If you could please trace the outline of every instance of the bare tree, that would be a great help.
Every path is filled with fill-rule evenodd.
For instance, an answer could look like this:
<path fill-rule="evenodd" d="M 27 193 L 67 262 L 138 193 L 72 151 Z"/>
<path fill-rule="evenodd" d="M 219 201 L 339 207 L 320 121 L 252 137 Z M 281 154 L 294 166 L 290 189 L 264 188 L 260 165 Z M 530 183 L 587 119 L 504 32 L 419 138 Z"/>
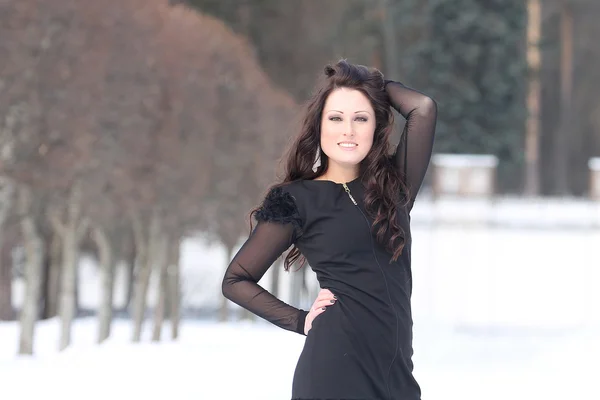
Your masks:
<path fill-rule="evenodd" d="M 62 245 L 60 236 L 53 231 L 49 231 L 45 236 L 45 240 L 47 251 L 45 252 L 46 260 L 46 269 L 44 277 L 45 279 L 44 286 L 45 292 L 42 296 L 44 300 L 44 312 L 41 318 L 53 318 L 58 316 L 62 260 L 61 247 Z"/>
<path fill-rule="evenodd" d="M 0 320 L 11 318 L 12 312 L 11 290 L 12 280 L 12 265 L 7 257 L 0 257 Z M 12 179 L 4 175 L 0 175 L 0 250 L 4 255 L 4 248 L 5 244 L 4 237 L 4 229 L 12 207 L 15 193 L 15 184 Z M 16 125 L 18 116 L 9 110 L 5 118 L 5 123 L 0 126 L 0 161 L 4 164 L 11 161 L 14 143 L 14 130 Z M 13 106 L 12 111 L 15 111 Z"/>
<path fill-rule="evenodd" d="M 25 274 L 26 292 L 20 314 L 20 325 L 21 329 L 19 347 L 19 354 L 33 354 L 34 331 L 35 323 L 38 318 L 40 293 L 42 284 L 41 279 L 42 262 L 44 255 L 44 248 L 43 244 L 32 209 L 33 205 L 32 191 L 27 186 L 21 186 L 19 192 L 19 209 L 24 240 L 26 256 L 26 266 Z"/>
<path fill-rule="evenodd" d="M 12 211 L 17 185 L 13 178 L 11 169 L 14 165 L 15 161 L 19 136 L 31 121 L 32 115 L 30 102 L 32 98 L 31 92 L 35 84 L 35 79 L 32 73 L 34 69 L 35 57 L 31 51 L 39 48 L 39 44 L 33 40 L 25 35 L 22 27 L 15 27 L 15 21 L 31 29 L 32 13 L 32 7 L 29 3 L 18 8 L 14 2 L 1 2 L 0 7 L 0 54 L 2 54 L 2 68 L 0 68 L 0 248 L 4 246 L 5 232 L 7 219 Z M 12 267 L 6 258 L 2 257 L 0 268 L 0 318 L 9 318 L 12 313 L 11 295 L 12 275 Z"/>
<path fill-rule="evenodd" d="M 540 190 L 539 179 L 539 158 L 540 112 L 541 95 L 540 74 L 541 61 L 540 44 L 542 19 L 541 12 L 541 5 L 540 0 L 528 0 L 527 7 L 528 13 L 527 36 L 527 59 L 530 75 L 528 81 L 527 107 L 528 111 L 525 142 L 525 156 L 526 160 L 525 175 L 525 184 L 524 193 L 530 196 L 534 196 L 538 195 Z"/>
<path fill-rule="evenodd" d="M 10 68 L 1 71 L 1 84 L 3 109 L 23 110 L 23 127 L 17 126 L 4 114 L 4 138 L 14 137 L 14 163 L 0 171 L 13 181 L 20 194 L 19 214 L 27 256 L 27 297 L 22 315 L 23 339 L 32 349 L 34 324 L 40 312 L 39 299 L 43 296 L 45 316 L 58 312 L 61 320 L 61 350 L 71 343 L 71 326 L 77 314 L 77 266 L 83 240 L 86 246 L 93 240 L 100 264 L 102 296 L 99 308 L 99 342 L 109 338 L 113 299 L 114 267 L 119 258 L 135 256 L 133 304 L 134 341 L 140 341 L 151 274 L 158 274 L 158 300 L 155 308 L 153 338 L 159 341 L 164 319 L 172 319 L 171 336 L 178 337 L 181 295 L 179 255 L 182 238 L 199 230 L 214 232 L 232 251 L 245 229 L 244 216 L 254 206 L 275 175 L 275 163 L 288 139 L 294 103 L 283 91 L 274 88 L 261 69 L 249 44 L 216 19 L 200 15 L 185 7 L 169 7 L 167 3 L 130 0 L 89 6 L 65 0 L 53 3 L 31 0 L 19 9 L 15 31 L 0 31 L 20 46 L 10 47 Z M 117 245 L 131 235 L 134 246 Z M 60 301 L 54 301 L 60 287 Z"/>

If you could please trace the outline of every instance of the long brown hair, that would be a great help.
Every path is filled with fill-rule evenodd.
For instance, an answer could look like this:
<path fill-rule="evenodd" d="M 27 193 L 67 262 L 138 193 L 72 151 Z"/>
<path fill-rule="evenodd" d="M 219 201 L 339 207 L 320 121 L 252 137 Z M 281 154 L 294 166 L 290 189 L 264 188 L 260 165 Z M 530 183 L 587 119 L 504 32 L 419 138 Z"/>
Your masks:
<path fill-rule="evenodd" d="M 300 132 L 285 155 L 285 178 L 271 188 L 282 186 L 289 182 L 300 180 L 311 180 L 323 174 L 328 168 L 328 156 L 320 149 L 321 164 L 316 172 L 312 170 L 318 146 L 320 142 L 322 114 L 326 100 L 333 90 L 343 87 L 360 91 L 369 99 L 374 110 L 376 121 L 372 147 L 359 166 L 360 181 L 365 185 L 365 209 L 374 221 L 372 227 L 377 239 L 392 255 L 391 261 L 396 261 L 401 254 L 405 244 L 405 234 L 397 220 L 398 209 L 406 206 L 409 199 L 404 177 L 393 162 L 390 152 L 391 148 L 389 140 L 393 130 L 394 117 L 390 105 L 390 101 L 386 92 L 383 74 L 377 69 L 349 63 L 344 59 L 333 65 L 327 65 L 324 69 L 325 77 L 320 80 L 312 96 L 307 103 Z M 286 271 L 301 255 L 298 248 L 294 246 L 285 259 L 284 267 Z M 250 215 L 252 216 L 259 208 L 255 208 Z M 306 262 L 303 256 L 301 266 Z"/>

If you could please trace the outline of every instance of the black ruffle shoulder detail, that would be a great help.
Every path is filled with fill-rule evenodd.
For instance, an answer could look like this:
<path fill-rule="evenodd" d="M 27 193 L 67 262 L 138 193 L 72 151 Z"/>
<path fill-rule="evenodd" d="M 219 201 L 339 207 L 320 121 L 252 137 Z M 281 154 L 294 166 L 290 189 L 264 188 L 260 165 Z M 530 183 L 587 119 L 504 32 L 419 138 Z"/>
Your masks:
<path fill-rule="evenodd" d="M 269 191 L 262 204 L 257 210 L 255 214 L 256 221 L 271 222 L 286 224 L 290 223 L 293 225 L 296 232 L 296 237 L 300 236 L 302 232 L 302 222 L 294 197 L 281 187 L 275 187 Z"/>

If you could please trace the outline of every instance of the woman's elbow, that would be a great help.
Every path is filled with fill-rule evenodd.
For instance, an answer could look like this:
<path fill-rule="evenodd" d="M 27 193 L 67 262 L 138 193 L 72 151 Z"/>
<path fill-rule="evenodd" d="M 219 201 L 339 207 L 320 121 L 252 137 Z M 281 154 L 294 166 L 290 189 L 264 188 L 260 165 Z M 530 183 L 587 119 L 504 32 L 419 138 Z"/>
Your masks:
<path fill-rule="evenodd" d="M 419 107 L 419 109 L 423 114 L 430 115 L 436 115 L 437 113 L 437 103 L 433 98 L 428 96 L 424 96 Z"/>
<path fill-rule="evenodd" d="M 225 275 L 222 281 L 221 286 L 221 291 L 223 296 L 228 299 L 231 300 L 233 296 L 233 281 L 231 276 Z"/>

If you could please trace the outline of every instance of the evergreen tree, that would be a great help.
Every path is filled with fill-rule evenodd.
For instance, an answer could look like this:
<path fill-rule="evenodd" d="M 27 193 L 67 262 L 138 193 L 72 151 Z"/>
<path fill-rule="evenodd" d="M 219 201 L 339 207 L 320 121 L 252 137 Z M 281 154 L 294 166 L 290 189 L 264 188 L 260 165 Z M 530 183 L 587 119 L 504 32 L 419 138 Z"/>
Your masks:
<path fill-rule="evenodd" d="M 430 5 L 431 37 L 421 48 L 425 66 L 420 68 L 426 76 L 423 89 L 434 96 L 440 105 L 436 147 L 437 152 L 493 154 L 500 158 L 499 174 L 500 184 L 505 189 L 520 189 L 517 170 L 521 166 L 523 157 L 523 137 L 526 112 L 524 101 L 526 85 L 525 35 L 526 17 L 525 3 L 520 0 L 431 0 Z"/>

